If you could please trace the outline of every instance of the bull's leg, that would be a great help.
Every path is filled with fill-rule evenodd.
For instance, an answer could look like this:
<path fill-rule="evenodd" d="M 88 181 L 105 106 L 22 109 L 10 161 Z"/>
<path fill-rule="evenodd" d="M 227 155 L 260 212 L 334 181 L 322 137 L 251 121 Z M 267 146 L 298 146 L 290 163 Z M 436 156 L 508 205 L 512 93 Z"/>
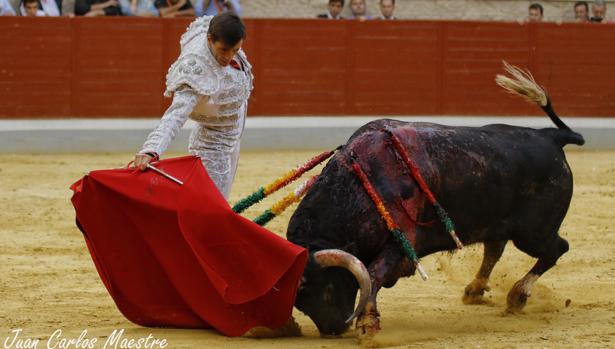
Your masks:
<path fill-rule="evenodd" d="M 357 333 L 359 337 L 373 337 L 380 329 L 380 315 L 377 309 L 376 299 L 378 291 L 382 286 L 382 280 L 376 279 L 374 271 L 370 265 L 370 275 L 372 275 L 372 290 L 367 303 L 364 309 L 357 319 L 356 326 Z"/>
<path fill-rule="evenodd" d="M 356 327 L 357 333 L 360 338 L 365 337 L 372 337 L 380 331 L 380 315 L 377 309 L 376 304 L 376 296 L 374 293 L 374 296 L 370 298 L 363 312 L 358 318 L 356 323 Z"/>
<path fill-rule="evenodd" d="M 483 304 L 487 303 L 483 298 L 484 292 L 490 290 L 488 284 L 489 278 L 494 267 L 500 258 L 508 241 L 504 240 L 502 241 L 489 241 L 484 243 L 484 254 L 482 264 L 473 281 L 466 286 L 462 300 L 464 304 Z"/>
<path fill-rule="evenodd" d="M 567 241 L 561 237 L 557 236 L 551 244 L 546 245 L 533 268 L 520 280 L 516 282 L 508 294 L 507 298 L 508 312 L 516 312 L 521 311 L 526 304 L 528 298 L 531 294 L 531 288 L 538 278 L 545 272 L 555 265 L 560 256 L 567 252 L 569 247 Z"/>
<path fill-rule="evenodd" d="M 399 247 L 395 246 L 392 248 L 384 249 L 378 257 L 369 265 L 368 269 L 372 282 L 372 291 L 366 306 L 362 313 L 359 316 L 356 323 L 357 332 L 359 337 L 373 337 L 380 329 L 380 315 L 377 309 L 376 298 L 379 291 L 383 285 L 389 287 L 393 285 L 401 275 L 399 275 L 400 264 L 402 261 L 402 256 L 399 251 Z"/>

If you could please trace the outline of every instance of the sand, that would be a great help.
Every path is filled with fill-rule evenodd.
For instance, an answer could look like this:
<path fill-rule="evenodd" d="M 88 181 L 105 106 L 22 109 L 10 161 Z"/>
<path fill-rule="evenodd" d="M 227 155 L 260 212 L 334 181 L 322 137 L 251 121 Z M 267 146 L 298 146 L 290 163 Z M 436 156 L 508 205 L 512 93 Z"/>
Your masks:
<path fill-rule="evenodd" d="M 492 305 L 470 306 L 461 304 L 463 288 L 472 278 L 481 260 L 482 246 L 473 246 L 453 255 L 435 254 L 422 259 L 430 278 L 426 283 L 417 277 L 402 279 L 394 288 L 382 290 L 379 295 L 382 331 L 369 345 L 374 347 L 471 348 L 615 347 L 615 230 L 612 226 L 615 216 L 615 151 L 586 152 L 569 151 L 568 156 L 575 178 L 575 191 L 571 206 L 560 232 L 570 243 L 570 251 L 561 258 L 558 264 L 538 281 L 523 313 L 509 316 L 504 313 L 506 294 L 513 283 L 529 270 L 535 261 L 509 244 L 501 261 L 495 268 L 491 284 L 493 290 L 486 295 Z M 79 231 L 74 224 L 74 211 L 70 203 L 69 185 L 90 170 L 119 167 L 129 161 L 131 154 L 65 154 L 61 155 L 0 155 L 0 347 L 9 347 L 14 330 L 21 329 L 20 338 L 39 341 L 37 348 L 46 348 L 48 339 L 55 333 L 66 339 L 76 338 L 85 330 L 85 339 L 99 338 L 94 348 L 102 348 L 105 341 L 114 331 L 125 330 L 123 337 L 137 339 L 151 336 L 167 341 L 170 348 L 355 348 L 358 342 L 352 331 L 338 339 L 322 339 L 309 319 L 295 310 L 295 316 L 303 330 L 303 337 L 267 339 L 227 338 L 211 330 L 187 330 L 142 328 L 127 321 L 119 312 L 99 279 Z M 318 152 L 244 152 L 232 196 L 233 202 Z M 270 230 L 283 236 L 290 214 L 286 214 L 269 224 Z M 245 216 L 253 217 L 270 205 L 272 200 L 247 212 Z M 57 336 L 51 342 L 57 349 L 61 345 Z"/>

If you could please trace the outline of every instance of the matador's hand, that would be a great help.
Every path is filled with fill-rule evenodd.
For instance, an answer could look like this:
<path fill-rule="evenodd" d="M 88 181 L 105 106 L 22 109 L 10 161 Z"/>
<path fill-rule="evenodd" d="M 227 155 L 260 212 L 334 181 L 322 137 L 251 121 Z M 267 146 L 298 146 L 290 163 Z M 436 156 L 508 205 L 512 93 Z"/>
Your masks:
<path fill-rule="evenodd" d="M 145 171 L 146 169 L 147 164 L 151 162 L 157 158 L 157 156 L 153 154 L 145 153 L 136 153 L 133 161 L 133 165 L 137 168 L 142 171 Z"/>

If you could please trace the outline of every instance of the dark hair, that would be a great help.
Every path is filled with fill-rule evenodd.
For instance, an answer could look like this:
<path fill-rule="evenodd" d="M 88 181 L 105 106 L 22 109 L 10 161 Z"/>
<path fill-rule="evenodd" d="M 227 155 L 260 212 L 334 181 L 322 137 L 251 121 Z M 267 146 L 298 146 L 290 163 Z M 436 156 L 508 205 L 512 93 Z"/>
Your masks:
<path fill-rule="evenodd" d="M 395 0 L 392 0 L 392 4 L 395 5 Z M 379 0 L 379 1 L 381 4 L 383 0 Z"/>
<path fill-rule="evenodd" d="M 585 8 L 588 13 L 589 11 L 589 7 L 587 1 L 577 1 L 574 6 L 575 9 L 580 6 L 586 7 Z"/>
<path fill-rule="evenodd" d="M 40 8 L 40 1 L 38 0 L 24 0 L 22 1 L 24 6 L 27 4 L 32 3 L 37 3 L 37 4 Z"/>
<path fill-rule="evenodd" d="M 208 35 L 210 35 L 213 42 L 221 41 L 226 44 L 234 47 L 238 42 L 246 37 L 245 27 L 238 15 L 232 12 L 224 12 L 226 13 L 219 14 L 212 18 L 208 31 Z"/>
<path fill-rule="evenodd" d="M 344 0 L 329 0 L 329 4 L 336 3 L 341 3 L 342 7 L 344 6 L 345 2 Z"/>
<path fill-rule="evenodd" d="M 537 3 L 534 3 L 529 6 L 529 9 L 535 9 L 539 10 L 541 15 L 543 15 L 544 10 L 543 9 L 542 5 L 541 5 Z"/>

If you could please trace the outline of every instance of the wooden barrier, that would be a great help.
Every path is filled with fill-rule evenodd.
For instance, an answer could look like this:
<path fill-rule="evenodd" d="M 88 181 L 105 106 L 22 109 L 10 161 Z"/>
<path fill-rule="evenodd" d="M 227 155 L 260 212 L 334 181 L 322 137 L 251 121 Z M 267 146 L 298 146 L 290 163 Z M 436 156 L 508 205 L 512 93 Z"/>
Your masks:
<path fill-rule="evenodd" d="M 248 111 L 253 115 L 542 115 L 536 108 L 506 94 L 492 82 L 496 73 L 502 73 L 501 60 L 531 69 L 538 81 L 549 91 L 558 113 L 570 116 L 615 116 L 615 45 L 615 25 L 555 24 L 549 23 L 526 25 L 496 22 L 422 21 L 367 22 L 312 20 L 245 19 L 248 35 L 244 47 L 254 67 L 255 86 Z M 0 25 L 0 118 L 97 117 L 159 117 L 171 101 L 162 97 L 166 72 L 179 53 L 179 38 L 192 19 L 126 18 L 21 18 L 1 17 Z"/>

